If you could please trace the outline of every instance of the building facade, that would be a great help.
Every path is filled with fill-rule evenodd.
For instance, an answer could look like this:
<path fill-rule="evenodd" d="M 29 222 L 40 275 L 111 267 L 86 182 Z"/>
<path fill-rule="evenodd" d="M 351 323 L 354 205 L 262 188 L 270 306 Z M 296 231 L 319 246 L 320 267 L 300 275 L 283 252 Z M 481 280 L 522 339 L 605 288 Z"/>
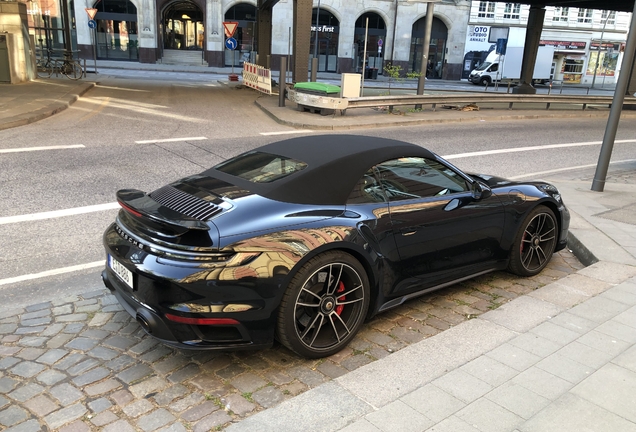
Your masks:
<path fill-rule="evenodd" d="M 246 60 L 254 60 L 256 47 L 256 0 L 33 0 L 28 2 L 33 26 L 42 47 L 60 48 L 61 32 L 60 1 L 69 1 L 75 49 L 80 57 L 149 63 L 166 62 L 167 58 L 181 57 L 214 67 L 239 66 Z M 420 67 L 427 2 L 419 0 L 368 0 L 356 2 L 340 0 L 315 0 L 312 19 L 310 55 L 319 57 L 319 71 L 342 72 L 360 71 L 367 67 L 381 69 L 387 61 L 400 66 L 404 72 L 419 71 Z M 438 0 L 434 5 L 434 17 L 427 72 L 431 78 L 459 79 L 471 2 L 463 0 Z M 272 26 L 272 55 L 274 68 L 276 57 L 292 55 L 293 0 L 281 0 L 273 7 Z M 233 51 L 225 49 L 224 21 L 234 21 L 239 23 L 236 35 L 237 49 Z M 92 24 L 87 9 L 96 9 Z"/>
<path fill-rule="evenodd" d="M 631 17 L 630 13 L 624 12 L 606 11 L 569 7 L 546 7 L 546 11 L 540 45 L 554 46 L 554 54 L 552 68 L 552 78 L 565 84 L 615 84 L 619 73 Z M 524 46 L 529 6 L 516 3 L 481 1 L 472 1 L 470 11 L 463 63 L 462 78 L 466 79 L 471 70 L 484 60 L 487 54 L 495 48 L 496 38 L 506 35 L 508 46 L 517 47 Z"/>
<path fill-rule="evenodd" d="M 30 0 L 26 2 L 32 31 L 39 49 L 61 50 L 63 45 L 62 1 L 68 1 L 71 17 L 73 48 L 81 58 L 149 63 L 188 62 L 212 67 L 241 66 L 244 61 L 256 61 L 257 14 L 256 0 Z M 387 62 L 400 66 L 403 72 L 420 72 L 427 2 L 420 0 L 366 0 L 354 2 L 343 0 L 315 0 L 310 31 L 310 57 L 318 57 L 318 71 L 337 72 L 360 72 L 367 68 L 377 68 L 379 73 Z M 429 78 L 462 79 L 494 49 L 495 37 L 505 33 L 509 46 L 524 46 L 529 7 L 520 3 L 456 0 L 438 0 L 433 3 L 434 14 L 426 73 Z M 554 46 L 553 78 L 567 83 L 591 84 L 600 80 L 607 84 L 615 83 L 619 71 L 631 13 L 547 6 L 541 44 Z M 279 0 L 272 10 L 272 69 L 278 69 L 277 58 L 293 56 L 293 0 Z M 236 50 L 226 50 L 223 21 L 238 22 Z M 94 9 L 93 23 L 89 21 L 89 9 Z"/>

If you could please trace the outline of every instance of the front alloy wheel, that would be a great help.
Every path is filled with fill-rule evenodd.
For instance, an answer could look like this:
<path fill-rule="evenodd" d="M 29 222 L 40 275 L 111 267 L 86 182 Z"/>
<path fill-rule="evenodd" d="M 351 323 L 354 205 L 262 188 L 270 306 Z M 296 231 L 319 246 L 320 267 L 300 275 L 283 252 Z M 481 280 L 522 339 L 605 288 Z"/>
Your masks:
<path fill-rule="evenodd" d="M 544 206 L 539 206 L 532 211 L 526 218 L 521 226 L 522 230 L 519 232 L 512 251 L 510 260 L 509 269 L 514 273 L 523 276 L 532 276 L 538 274 L 548 263 L 552 256 L 556 245 L 558 230 L 558 225 L 553 212 L 548 208 Z"/>
<path fill-rule="evenodd" d="M 365 318 L 369 302 L 369 285 L 366 273 L 358 261 L 350 255 L 343 252 L 329 252 L 315 257 L 304 265 L 292 280 L 281 303 L 277 333 L 280 342 L 300 355 L 310 358 L 317 358 L 331 355 L 341 350 L 356 334 Z"/>

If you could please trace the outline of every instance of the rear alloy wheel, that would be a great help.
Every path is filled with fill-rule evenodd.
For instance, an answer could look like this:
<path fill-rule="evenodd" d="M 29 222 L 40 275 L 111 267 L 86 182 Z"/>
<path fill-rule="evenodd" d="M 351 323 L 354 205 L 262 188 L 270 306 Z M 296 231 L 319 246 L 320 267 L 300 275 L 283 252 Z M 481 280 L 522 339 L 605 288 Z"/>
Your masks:
<path fill-rule="evenodd" d="M 557 239 L 558 227 L 554 213 L 548 208 L 544 206 L 538 206 L 527 216 L 521 226 L 521 230 L 517 235 L 511 254 L 509 266 L 509 270 L 514 273 L 523 276 L 532 276 L 537 274 L 543 270 L 551 258 L 554 251 Z"/>
<path fill-rule="evenodd" d="M 337 251 L 322 254 L 308 261 L 298 272 L 290 283 L 281 302 L 277 330 L 277 337 L 282 344 L 302 356 L 309 358 L 325 357 L 336 353 L 346 346 L 356 334 L 364 321 L 368 309 L 370 292 L 368 278 L 362 265 L 349 254 Z"/>

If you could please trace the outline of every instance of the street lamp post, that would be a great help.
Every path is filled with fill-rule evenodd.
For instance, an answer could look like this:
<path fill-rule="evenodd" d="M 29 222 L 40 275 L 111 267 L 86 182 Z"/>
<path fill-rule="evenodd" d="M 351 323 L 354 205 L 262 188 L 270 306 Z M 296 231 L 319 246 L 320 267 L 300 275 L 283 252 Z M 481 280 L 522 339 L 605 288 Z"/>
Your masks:
<path fill-rule="evenodd" d="M 320 5 L 320 0 L 318 0 L 316 18 L 315 25 L 315 29 L 314 50 L 314 58 L 318 58 L 318 29 L 319 25 Z"/>

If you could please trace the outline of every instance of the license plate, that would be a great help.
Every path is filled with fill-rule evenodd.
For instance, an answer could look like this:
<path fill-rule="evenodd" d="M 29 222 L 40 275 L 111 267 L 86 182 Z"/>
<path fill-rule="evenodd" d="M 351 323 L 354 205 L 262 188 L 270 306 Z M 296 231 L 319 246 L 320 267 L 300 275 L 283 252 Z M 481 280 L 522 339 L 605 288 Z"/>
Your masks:
<path fill-rule="evenodd" d="M 118 277 L 124 282 L 133 290 L 133 273 L 129 270 L 122 264 L 110 255 L 108 255 L 108 262 L 109 266 Z"/>

